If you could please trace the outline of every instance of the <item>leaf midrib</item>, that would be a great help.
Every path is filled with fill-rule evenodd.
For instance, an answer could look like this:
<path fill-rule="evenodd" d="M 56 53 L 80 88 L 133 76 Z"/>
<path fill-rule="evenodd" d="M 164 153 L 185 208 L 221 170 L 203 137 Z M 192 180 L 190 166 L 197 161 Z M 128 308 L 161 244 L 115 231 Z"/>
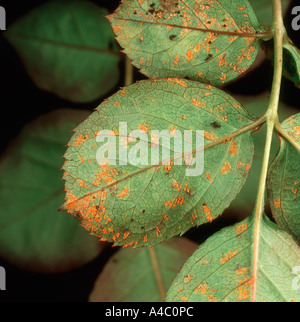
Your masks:
<path fill-rule="evenodd" d="M 8 35 L 15 38 L 19 38 L 24 39 L 29 41 L 33 41 L 48 45 L 56 46 L 59 47 L 63 47 L 69 49 L 77 50 L 81 51 L 94 52 L 101 54 L 113 55 L 119 57 L 123 54 L 112 50 L 94 47 L 79 45 L 74 44 L 66 43 L 59 41 L 47 39 L 43 39 L 32 35 L 27 35 L 19 33 L 17 33 L 9 31 Z"/>

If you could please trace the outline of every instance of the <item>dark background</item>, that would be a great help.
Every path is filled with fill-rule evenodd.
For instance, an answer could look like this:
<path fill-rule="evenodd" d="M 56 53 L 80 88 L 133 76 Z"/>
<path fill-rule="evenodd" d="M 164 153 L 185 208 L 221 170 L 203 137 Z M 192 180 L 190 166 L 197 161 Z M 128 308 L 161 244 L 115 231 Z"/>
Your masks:
<path fill-rule="evenodd" d="M 0 31 L 0 128 L 0 153 L 5 149 L 10 140 L 15 137 L 24 125 L 40 115 L 59 108 L 66 107 L 91 110 L 101 103 L 103 97 L 95 102 L 88 104 L 74 104 L 63 100 L 51 94 L 40 90 L 35 86 L 27 75 L 17 55 L 2 36 Z M 81 268 L 65 274 L 49 275 L 36 274 L 18 269 L 0 258 L 0 266 L 5 267 L 7 274 L 7 291 L 0 291 L 0 301 L 24 301 L 28 302 L 47 301 L 87 301 L 95 280 L 105 263 L 116 250 L 109 248 L 91 263 Z M 225 89 L 233 94 L 242 94 L 255 95 L 270 90 L 272 81 L 272 67 L 269 61 L 265 61 L 256 69 L 248 74 L 237 82 L 226 86 Z M 7 15 L 7 27 L 30 10 L 47 1 L 39 0 L 18 1 L 12 0 L 0 1 L 0 5 L 6 9 Z M 231 224 L 235 221 L 234 216 L 224 216 L 221 220 L 217 220 L 212 224 L 190 231 L 186 236 L 198 242 L 202 242 L 213 233 L 226 224 Z M 282 101 L 299 108 L 299 91 L 289 80 L 284 80 L 282 88 Z M 296 32 L 291 29 L 292 14 L 290 9 L 285 20 L 287 29 L 291 39 L 300 47 L 300 31 Z M 95 0 L 94 2 L 106 8 L 111 12 L 119 5 L 119 0 Z M 140 73 L 136 72 L 136 80 L 145 78 Z M 292 7 L 298 4 L 295 0 Z M 121 78 L 119 86 L 123 86 Z M 105 96 L 108 97 L 114 90 Z"/>

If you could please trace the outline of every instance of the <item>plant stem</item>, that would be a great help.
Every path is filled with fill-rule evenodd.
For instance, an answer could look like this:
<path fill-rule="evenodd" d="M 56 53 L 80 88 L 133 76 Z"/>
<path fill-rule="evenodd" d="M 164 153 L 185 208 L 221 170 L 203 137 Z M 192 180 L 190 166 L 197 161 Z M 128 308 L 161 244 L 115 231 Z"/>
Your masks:
<path fill-rule="evenodd" d="M 159 267 L 155 251 L 153 247 L 149 247 L 148 249 L 149 251 L 153 269 L 154 271 L 157 284 L 161 300 L 163 303 L 165 300 L 165 291 L 164 287 L 163 282 L 159 268 Z"/>
<path fill-rule="evenodd" d="M 266 142 L 262 168 L 260 179 L 257 199 L 255 213 L 254 235 L 252 272 L 253 274 L 252 302 L 256 302 L 258 266 L 259 254 L 260 231 L 264 208 L 265 198 L 266 182 L 270 158 L 270 153 L 272 144 L 272 140 L 275 124 L 278 124 L 278 108 L 280 95 L 282 75 L 283 65 L 283 38 L 285 29 L 283 24 L 281 0 L 273 0 L 273 21 L 274 43 L 274 73 L 271 96 L 269 106 L 266 114 L 267 120 L 267 129 Z"/>
<path fill-rule="evenodd" d="M 296 141 L 287 131 L 283 129 L 280 123 L 279 122 L 275 124 L 275 127 L 279 134 L 280 134 L 296 148 L 299 153 L 300 153 L 300 146 Z"/>
<path fill-rule="evenodd" d="M 126 55 L 125 62 L 125 77 L 124 84 L 125 86 L 129 86 L 129 85 L 133 84 L 134 80 L 134 70 L 133 66 L 130 61 L 128 57 Z"/>

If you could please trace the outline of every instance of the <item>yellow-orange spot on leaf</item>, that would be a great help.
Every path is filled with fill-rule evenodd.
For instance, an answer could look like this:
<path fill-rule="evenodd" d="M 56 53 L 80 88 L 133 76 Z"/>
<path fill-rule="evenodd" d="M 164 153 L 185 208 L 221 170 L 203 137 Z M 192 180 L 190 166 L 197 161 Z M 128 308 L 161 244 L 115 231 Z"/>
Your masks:
<path fill-rule="evenodd" d="M 145 124 L 140 124 L 139 126 L 139 130 L 143 131 L 147 133 L 149 131 L 149 127 L 146 127 L 148 126 L 144 123 Z"/>
<path fill-rule="evenodd" d="M 239 275 L 243 275 L 249 271 L 245 268 L 243 267 L 239 268 L 236 269 L 236 274 Z"/>
<path fill-rule="evenodd" d="M 196 293 L 198 292 L 204 295 L 209 289 L 207 284 L 202 284 L 198 285 L 198 286 L 195 291 Z"/>
<path fill-rule="evenodd" d="M 125 232 L 123 235 L 123 239 L 127 239 L 130 234 L 130 232 Z"/>
<path fill-rule="evenodd" d="M 217 298 L 215 296 L 209 295 L 208 297 L 208 301 L 211 302 L 217 302 Z"/>
<path fill-rule="evenodd" d="M 185 281 L 186 283 L 190 283 L 191 279 L 191 277 L 192 276 L 188 275 L 185 277 Z"/>
<path fill-rule="evenodd" d="M 194 106 L 201 107 L 205 107 L 206 105 L 206 103 L 201 103 L 200 101 L 193 98 L 192 97 L 191 102 Z"/>
<path fill-rule="evenodd" d="M 187 55 L 187 60 L 190 62 L 193 57 L 193 52 L 194 51 L 190 50 L 188 52 L 187 50 L 186 57 Z"/>
<path fill-rule="evenodd" d="M 238 251 L 237 250 L 233 252 L 229 252 L 224 255 L 221 255 L 222 257 L 221 261 L 220 259 L 221 264 L 223 264 L 227 262 L 232 259 L 232 258 L 238 254 Z"/>
<path fill-rule="evenodd" d="M 84 142 L 89 139 L 89 137 L 87 134 L 84 138 L 81 134 L 76 140 L 75 145 L 78 146 L 82 144 Z"/>
<path fill-rule="evenodd" d="M 204 211 L 206 215 L 206 218 L 208 222 L 212 222 L 214 219 L 214 218 L 211 214 L 211 210 L 209 208 L 205 203 L 203 206 Z"/>
<path fill-rule="evenodd" d="M 156 236 L 158 237 L 159 236 L 161 232 L 159 227 L 156 227 Z"/>
<path fill-rule="evenodd" d="M 127 196 L 128 192 L 128 188 L 124 188 L 121 193 L 118 194 L 119 198 L 122 199 L 126 196 Z"/>
<path fill-rule="evenodd" d="M 84 184 L 86 183 L 82 180 L 78 182 L 79 186 L 82 187 L 88 187 Z"/>
<path fill-rule="evenodd" d="M 215 141 L 213 140 L 215 140 L 214 136 L 214 132 L 212 131 L 210 132 L 205 132 L 204 135 L 207 140 Z"/>
<path fill-rule="evenodd" d="M 165 166 L 166 167 L 164 167 L 166 171 L 170 171 L 172 168 L 173 162 L 170 162 L 170 164 Z"/>
<path fill-rule="evenodd" d="M 174 183 L 173 183 L 172 187 L 176 188 L 177 191 L 180 191 L 181 189 L 181 185 L 180 185 L 176 182 Z"/>
<path fill-rule="evenodd" d="M 207 171 L 206 176 L 206 178 L 211 182 L 214 180 L 211 178 L 209 173 Z"/>
<path fill-rule="evenodd" d="M 225 165 L 221 170 L 222 174 L 226 174 L 230 171 L 231 167 L 229 163 L 227 162 L 226 161 Z"/>
<path fill-rule="evenodd" d="M 239 288 L 238 289 L 238 300 L 245 300 L 249 298 L 250 296 L 250 294 L 247 288 L 245 287 L 241 287 Z"/>
<path fill-rule="evenodd" d="M 223 65 L 227 65 L 226 58 L 226 52 L 225 54 L 220 56 L 219 59 L 219 67 L 222 67 Z"/>
<path fill-rule="evenodd" d="M 236 144 L 236 141 L 234 141 L 231 145 L 229 152 L 229 153 L 234 155 L 235 157 L 236 155 L 236 154 L 238 147 Z"/>
<path fill-rule="evenodd" d="M 201 48 L 201 47 L 198 43 L 194 48 L 195 52 L 199 52 Z"/>
<path fill-rule="evenodd" d="M 243 225 L 239 225 L 238 228 L 237 226 L 235 230 L 237 235 L 239 236 L 240 235 L 247 230 L 248 226 L 249 225 L 245 224 Z"/>
<path fill-rule="evenodd" d="M 168 78 L 167 81 L 170 82 L 174 82 L 181 86 L 186 87 L 189 85 L 184 81 L 178 78 Z"/>
<path fill-rule="evenodd" d="M 278 200 L 274 201 L 274 206 L 275 204 L 276 208 L 280 208 L 281 206 L 281 199 L 279 198 Z"/>

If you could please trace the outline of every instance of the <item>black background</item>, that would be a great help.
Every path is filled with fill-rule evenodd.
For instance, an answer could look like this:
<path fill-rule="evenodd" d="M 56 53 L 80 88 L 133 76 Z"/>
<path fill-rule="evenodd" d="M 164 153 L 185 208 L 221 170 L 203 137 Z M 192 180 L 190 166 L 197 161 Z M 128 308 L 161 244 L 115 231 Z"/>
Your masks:
<path fill-rule="evenodd" d="M 95 102 L 88 104 L 73 104 L 58 98 L 51 94 L 40 90 L 35 86 L 27 75 L 17 55 L 2 36 L 0 31 L 0 136 L 0 153 L 4 150 L 11 139 L 18 134 L 22 126 L 42 114 L 64 107 L 71 107 L 77 109 L 93 109 L 102 101 L 103 97 Z M 104 253 L 86 266 L 68 273 L 55 275 L 45 275 L 32 273 L 18 269 L 0 258 L 0 266 L 6 267 L 7 275 L 7 291 L 0 291 L 0 301 L 44 301 L 86 301 L 96 278 L 106 262 L 117 249 L 109 249 Z M 258 68 L 236 82 L 226 86 L 225 90 L 229 91 L 234 95 L 234 93 L 255 95 L 271 89 L 272 79 L 272 65 L 266 61 Z M 6 9 L 8 26 L 30 10 L 47 1 L 37 0 L 20 1 L 10 0 L 4 1 L 0 0 L 0 5 Z M 218 220 L 208 226 L 204 226 L 188 233 L 186 237 L 202 242 L 210 235 L 221 228 L 221 225 L 234 223 L 234 218 L 225 216 L 222 221 Z M 299 108 L 299 90 L 290 82 L 284 79 L 282 89 L 282 101 Z M 285 19 L 286 27 L 291 38 L 300 48 L 300 31 L 296 32 L 291 29 L 292 14 L 290 9 Z M 119 0 L 95 0 L 94 2 L 106 8 L 111 12 L 118 6 Z M 145 77 L 136 71 L 136 78 L 141 80 Z M 293 1 L 292 7 L 296 5 L 298 1 Z M 121 80 L 118 86 L 122 86 Z M 107 97 L 116 90 L 113 90 Z"/>

